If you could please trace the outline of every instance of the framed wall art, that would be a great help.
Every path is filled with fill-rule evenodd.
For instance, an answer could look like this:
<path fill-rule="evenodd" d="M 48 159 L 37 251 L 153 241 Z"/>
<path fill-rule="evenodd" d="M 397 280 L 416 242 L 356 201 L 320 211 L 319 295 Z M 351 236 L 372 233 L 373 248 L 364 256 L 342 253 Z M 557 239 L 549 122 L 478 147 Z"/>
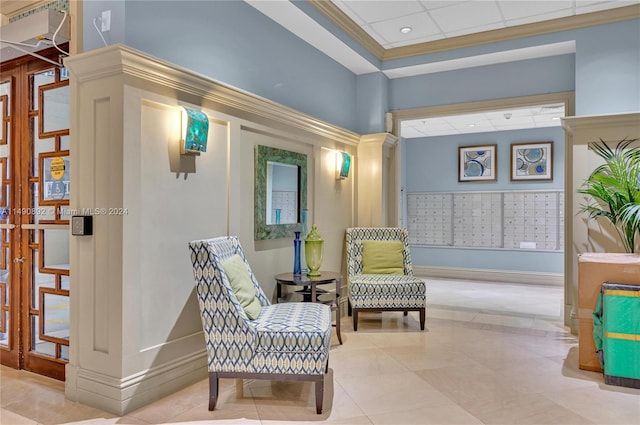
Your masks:
<path fill-rule="evenodd" d="M 484 145 L 459 147 L 459 182 L 474 181 L 495 181 L 497 178 L 497 145 Z"/>
<path fill-rule="evenodd" d="M 544 180 L 553 180 L 553 142 L 536 142 L 534 143 L 517 143 L 511 144 L 511 181 Z"/>

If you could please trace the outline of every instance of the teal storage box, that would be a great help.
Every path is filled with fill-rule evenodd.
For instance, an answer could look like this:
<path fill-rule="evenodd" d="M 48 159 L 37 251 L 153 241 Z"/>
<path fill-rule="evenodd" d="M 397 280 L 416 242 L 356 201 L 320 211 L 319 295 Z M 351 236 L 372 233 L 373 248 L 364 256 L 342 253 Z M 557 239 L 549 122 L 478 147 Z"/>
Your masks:
<path fill-rule="evenodd" d="M 601 338 L 602 355 L 601 360 L 603 364 L 605 384 L 636 388 L 640 388 L 640 285 L 634 285 L 611 283 L 604 283 L 601 292 L 600 309 L 595 309 L 601 311 L 601 331 L 594 330 L 594 337 L 598 348 L 598 337 Z M 594 312 L 594 325 L 597 321 Z M 595 334 L 601 332 L 600 336 Z"/>

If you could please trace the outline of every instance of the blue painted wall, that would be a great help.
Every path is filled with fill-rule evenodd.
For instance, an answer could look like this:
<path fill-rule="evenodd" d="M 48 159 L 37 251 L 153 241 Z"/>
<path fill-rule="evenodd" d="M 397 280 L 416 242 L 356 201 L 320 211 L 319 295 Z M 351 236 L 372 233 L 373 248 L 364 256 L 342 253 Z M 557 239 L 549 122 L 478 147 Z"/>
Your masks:
<path fill-rule="evenodd" d="M 616 24 L 610 24 L 583 30 L 577 40 L 576 67 L 576 115 L 591 115 L 640 111 L 640 19 Z"/>
<path fill-rule="evenodd" d="M 390 109 L 395 110 L 504 98 L 574 90 L 574 79 L 575 69 L 574 54 L 565 55 L 484 66 L 396 79 L 390 80 Z"/>
<path fill-rule="evenodd" d="M 353 131 L 357 131 L 356 75 L 242 1 L 150 1 L 97 1 L 85 2 L 84 17 L 85 51 L 104 46 L 91 22 L 102 10 L 111 9 L 113 29 L 107 41 L 111 43 L 120 42 L 149 54 L 313 116 Z M 119 29 L 122 24 L 124 33 Z"/>
<path fill-rule="evenodd" d="M 406 192 L 433 192 L 515 190 L 560 190 L 564 188 L 564 130 L 560 127 L 548 127 L 522 130 L 515 130 L 406 139 L 406 160 L 404 170 L 406 174 Z M 553 174 L 554 178 L 552 182 L 524 181 L 510 182 L 510 143 L 540 142 L 553 140 Z M 497 144 L 497 182 L 458 182 L 458 147 L 463 146 L 483 145 L 486 144 Z"/>
<path fill-rule="evenodd" d="M 560 127 L 541 128 L 409 139 L 404 141 L 406 185 L 405 193 L 420 192 L 490 191 L 509 190 L 564 190 L 564 130 Z M 412 260 L 415 265 L 422 266 L 474 268 L 497 270 L 516 270 L 549 273 L 564 273 L 563 253 L 547 252 L 448 248 L 412 246 Z M 538 142 L 553 141 L 553 182 L 510 182 L 510 143 Z M 476 145 L 481 144 L 497 144 L 497 182 L 458 182 L 458 147 Z M 464 257 L 464 264 L 459 260 Z"/>
<path fill-rule="evenodd" d="M 640 111 L 640 19 L 572 30 L 413 57 L 384 62 L 383 69 L 456 59 L 485 54 L 561 42 L 576 41 L 576 55 L 566 55 L 465 69 L 391 80 L 390 85 L 390 109 L 393 110 L 527 95 L 569 90 L 576 90 L 576 115 L 591 115 Z"/>
<path fill-rule="evenodd" d="M 357 102 L 358 108 L 357 112 L 358 132 L 362 134 L 380 133 L 385 131 L 385 114 L 388 110 L 389 98 L 389 79 L 382 72 L 378 72 L 357 76 Z"/>

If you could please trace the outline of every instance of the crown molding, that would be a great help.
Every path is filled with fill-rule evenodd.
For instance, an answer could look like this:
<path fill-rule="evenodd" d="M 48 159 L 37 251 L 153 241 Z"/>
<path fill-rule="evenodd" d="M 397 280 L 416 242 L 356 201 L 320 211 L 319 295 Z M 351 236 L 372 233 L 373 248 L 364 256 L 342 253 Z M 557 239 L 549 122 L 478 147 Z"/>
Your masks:
<path fill-rule="evenodd" d="M 569 116 L 561 119 L 563 128 L 567 131 L 572 134 L 580 129 L 607 128 L 619 128 L 623 127 L 636 128 L 636 134 L 640 134 L 640 112 L 629 112 L 631 113 L 612 114 L 585 116 Z M 636 137 L 636 135 L 629 135 L 632 137 Z"/>
<path fill-rule="evenodd" d="M 329 0 L 307 0 L 337 26 L 350 36 L 369 52 L 381 61 L 393 60 L 445 51 L 470 47 L 521 38 L 611 23 L 640 18 L 640 4 L 605 10 L 510 27 L 454 37 L 411 45 L 387 49 L 383 47 Z"/>
<path fill-rule="evenodd" d="M 570 116 L 574 114 L 574 91 L 536 95 L 497 99 L 491 100 L 442 105 L 392 111 L 392 115 L 394 122 L 394 128 L 397 128 L 398 121 L 422 118 L 427 117 L 444 116 L 504 109 L 513 108 L 528 107 L 536 105 L 543 105 L 553 103 L 564 103 L 566 108 L 565 112 L 566 116 Z"/>
<path fill-rule="evenodd" d="M 398 137 L 390 133 L 386 132 L 384 133 L 380 133 L 366 134 L 361 136 L 360 143 L 361 146 L 372 145 L 377 145 L 390 148 L 396 145 L 398 141 Z"/>
<path fill-rule="evenodd" d="M 308 2 L 322 13 L 331 21 L 364 48 L 378 59 L 381 60 L 385 53 L 385 48 L 358 25 L 330 0 L 308 0 Z"/>
<path fill-rule="evenodd" d="M 67 57 L 64 62 L 77 82 L 85 82 L 97 79 L 122 75 L 126 78 L 134 78 L 156 86 L 173 89 L 177 91 L 190 94 L 222 106 L 225 111 L 243 117 L 249 116 L 258 117 L 286 125 L 333 140 L 352 145 L 358 145 L 360 139 L 360 135 L 305 114 L 283 105 L 220 82 L 182 67 L 167 62 L 124 45 L 118 44 Z"/>

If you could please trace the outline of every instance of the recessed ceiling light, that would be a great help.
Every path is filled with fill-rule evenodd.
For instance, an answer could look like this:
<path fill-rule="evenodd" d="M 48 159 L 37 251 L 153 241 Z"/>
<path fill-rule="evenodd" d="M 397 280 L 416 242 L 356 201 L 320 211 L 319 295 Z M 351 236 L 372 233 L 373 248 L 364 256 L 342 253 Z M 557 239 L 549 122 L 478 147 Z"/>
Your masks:
<path fill-rule="evenodd" d="M 468 124 L 468 127 L 475 127 L 475 124 L 471 123 L 472 124 Z"/>
<path fill-rule="evenodd" d="M 401 33 L 406 34 L 410 33 L 412 30 L 412 28 L 410 27 L 402 27 L 400 30 Z"/>
<path fill-rule="evenodd" d="M 553 117 L 550 119 L 554 120 L 558 120 L 561 118 L 559 117 Z"/>

